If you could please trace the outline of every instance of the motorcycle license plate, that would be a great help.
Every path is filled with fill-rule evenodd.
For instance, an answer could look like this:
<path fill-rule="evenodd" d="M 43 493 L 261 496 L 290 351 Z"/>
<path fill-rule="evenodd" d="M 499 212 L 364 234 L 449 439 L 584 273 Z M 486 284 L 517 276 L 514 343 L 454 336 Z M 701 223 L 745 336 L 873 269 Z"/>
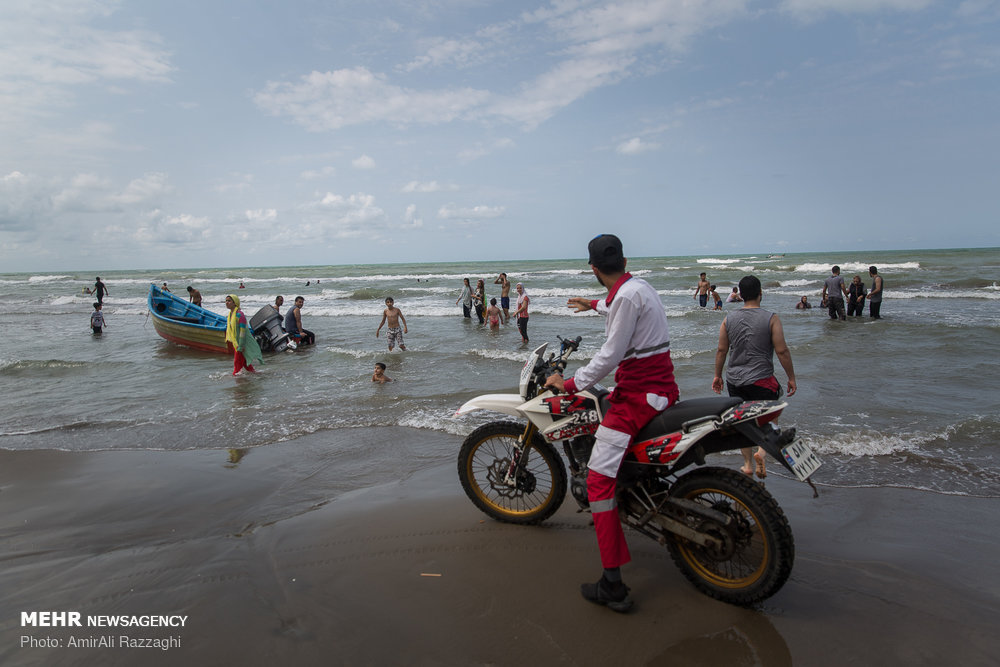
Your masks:
<path fill-rule="evenodd" d="M 822 464 L 820 458 L 814 453 L 810 447 L 800 440 L 798 440 L 781 449 L 782 455 L 791 467 L 792 471 L 800 481 L 804 481 L 818 469 Z"/>

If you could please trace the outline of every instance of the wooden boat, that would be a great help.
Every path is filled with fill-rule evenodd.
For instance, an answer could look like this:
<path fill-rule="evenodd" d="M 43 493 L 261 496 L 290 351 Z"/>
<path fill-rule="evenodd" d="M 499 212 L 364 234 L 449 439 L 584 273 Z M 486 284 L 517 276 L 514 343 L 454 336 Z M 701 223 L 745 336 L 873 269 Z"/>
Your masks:
<path fill-rule="evenodd" d="M 165 339 L 174 343 L 206 351 L 228 354 L 225 338 L 227 320 L 225 316 L 212 312 L 163 290 L 151 283 L 148 298 L 148 307 L 156 332 Z"/>

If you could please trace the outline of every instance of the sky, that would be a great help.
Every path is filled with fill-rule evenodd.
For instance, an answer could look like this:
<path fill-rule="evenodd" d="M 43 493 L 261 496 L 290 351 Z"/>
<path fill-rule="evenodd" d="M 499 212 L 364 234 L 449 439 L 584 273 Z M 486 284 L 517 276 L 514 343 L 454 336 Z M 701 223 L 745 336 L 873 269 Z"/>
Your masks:
<path fill-rule="evenodd" d="M 1000 0 L 650 0 L 521 2 L 516 0 L 221 1 L 0 0 L 0 272 L 504 260 L 585 257 L 586 242 L 598 233 L 618 233 L 631 257 L 1000 246 Z"/>

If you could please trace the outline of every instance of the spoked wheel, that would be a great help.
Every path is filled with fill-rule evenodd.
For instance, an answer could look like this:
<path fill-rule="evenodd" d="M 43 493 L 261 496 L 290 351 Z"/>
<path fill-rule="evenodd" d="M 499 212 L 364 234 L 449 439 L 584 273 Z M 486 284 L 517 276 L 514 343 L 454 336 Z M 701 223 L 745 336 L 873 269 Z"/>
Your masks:
<path fill-rule="evenodd" d="M 557 452 L 536 433 L 529 445 L 518 454 L 517 446 L 525 427 L 515 422 L 493 422 L 480 427 L 468 436 L 461 447 L 458 460 L 458 473 L 464 490 L 475 505 L 488 515 L 500 521 L 522 524 L 538 523 L 549 517 L 559 508 L 566 494 L 567 477 Z M 512 467 L 513 458 L 519 455 L 521 459 Z M 513 474 L 509 480 L 507 474 L 513 470 Z"/>
<path fill-rule="evenodd" d="M 682 476 L 671 489 L 671 496 L 699 502 L 730 517 L 732 521 L 726 526 L 704 519 L 692 519 L 691 528 L 710 534 L 718 540 L 718 547 L 707 547 L 671 534 L 667 544 L 672 558 L 685 575 L 698 589 L 712 597 L 726 602 L 745 606 L 757 603 L 776 593 L 789 577 L 794 559 L 794 541 L 787 519 L 775 500 L 764 488 L 741 473 L 723 468 L 702 468 Z"/>

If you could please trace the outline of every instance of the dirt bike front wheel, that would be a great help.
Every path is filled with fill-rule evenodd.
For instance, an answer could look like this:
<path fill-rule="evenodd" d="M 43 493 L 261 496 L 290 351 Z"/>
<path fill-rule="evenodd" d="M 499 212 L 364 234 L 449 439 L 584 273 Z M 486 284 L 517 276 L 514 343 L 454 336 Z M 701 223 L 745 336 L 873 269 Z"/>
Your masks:
<path fill-rule="evenodd" d="M 705 520 L 694 519 L 691 528 L 710 534 L 717 539 L 717 547 L 710 548 L 687 540 L 676 535 L 670 535 L 667 545 L 673 559 L 684 574 L 699 590 L 716 599 L 741 606 L 753 605 L 773 595 L 782 587 L 790 575 L 794 559 L 794 540 L 786 517 L 771 494 L 747 476 L 729 469 L 713 467 L 698 469 L 681 477 L 671 489 L 670 496 L 699 502 L 732 518 L 729 527 Z"/>
<path fill-rule="evenodd" d="M 541 522 L 556 512 L 565 497 L 567 485 L 566 471 L 556 450 L 536 433 L 528 445 L 518 452 L 519 441 L 525 427 L 517 422 L 491 422 L 478 428 L 464 440 L 458 459 L 458 472 L 463 488 L 473 504 L 494 519 L 515 524 L 532 524 Z M 522 457 L 513 465 L 516 456 Z"/>

